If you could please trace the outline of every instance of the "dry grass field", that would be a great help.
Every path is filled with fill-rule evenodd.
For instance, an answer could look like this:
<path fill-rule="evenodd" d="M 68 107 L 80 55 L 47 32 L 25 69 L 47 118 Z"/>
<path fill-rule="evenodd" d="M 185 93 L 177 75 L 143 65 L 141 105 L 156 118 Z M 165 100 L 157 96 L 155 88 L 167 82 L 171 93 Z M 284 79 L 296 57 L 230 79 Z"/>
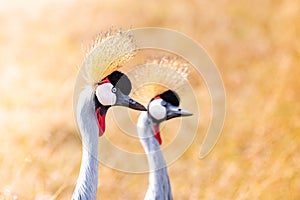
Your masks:
<path fill-rule="evenodd" d="M 97 1 L 54 1 L 46 0 L 10 1 L 0 0 L 0 176 L 0 199 L 70 199 L 78 175 L 81 158 L 81 145 L 74 121 L 72 103 L 73 90 L 78 70 L 84 58 L 84 51 L 98 33 L 112 27 L 129 28 L 154 26 L 175 29 L 188 35 L 200 43 L 207 51 L 218 66 L 225 85 L 227 111 L 225 124 L 220 139 L 212 152 L 203 160 L 198 159 L 199 148 L 207 125 L 201 125 L 198 134 L 190 148 L 176 162 L 169 166 L 169 171 L 174 199 L 243 199 L 300 200 L 300 23 L 300 2 L 295 0 L 268 0 L 238 1 L 220 0 L 208 2 L 194 0 L 180 1 L 131 1 L 127 0 Z M 147 188 L 147 174 L 134 174 L 119 172 L 100 164 L 98 195 L 99 199 L 143 199 Z M 202 120 L 209 122 L 209 116 L 204 116 Z M 201 108 L 205 113 L 209 113 L 209 108 Z"/>

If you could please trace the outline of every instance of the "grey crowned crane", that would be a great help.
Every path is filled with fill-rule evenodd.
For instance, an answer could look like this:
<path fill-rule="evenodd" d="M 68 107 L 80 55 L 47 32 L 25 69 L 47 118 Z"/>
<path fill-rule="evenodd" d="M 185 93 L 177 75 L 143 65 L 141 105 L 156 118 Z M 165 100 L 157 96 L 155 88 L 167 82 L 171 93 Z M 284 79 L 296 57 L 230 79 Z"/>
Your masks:
<path fill-rule="evenodd" d="M 97 195 L 98 175 L 98 137 L 102 136 L 105 131 L 105 117 L 108 109 L 112 106 L 123 106 L 138 110 L 146 111 L 145 107 L 140 104 L 128 96 L 131 90 L 131 83 L 127 76 L 117 70 L 119 66 L 132 56 L 134 51 L 134 45 L 132 42 L 132 38 L 128 32 L 119 32 L 113 35 L 109 35 L 96 41 L 84 61 L 82 69 L 84 73 L 85 83 L 84 87 L 80 91 L 76 108 L 76 118 L 82 141 L 82 158 L 79 176 L 76 185 L 72 198 L 74 200 L 82 199 L 83 200 L 95 200 Z"/>
<path fill-rule="evenodd" d="M 150 103 L 148 105 L 148 111 L 141 113 L 138 119 L 137 128 L 138 126 L 138 134 L 141 143 L 147 156 L 148 163 L 150 172 L 149 175 L 149 182 L 148 189 L 144 200 L 172 200 L 172 193 L 167 169 L 165 161 L 160 146 L 162 142 L 160 135 L 159 125 L 164 121 L 177 117 L 189 116 L 193 114 L 188 111 L 184 110 L 179 107 L 179 102 L 180 100 L 178 96 L 175 92 L 171 90 L 167 90 L 151 99 Z"/>

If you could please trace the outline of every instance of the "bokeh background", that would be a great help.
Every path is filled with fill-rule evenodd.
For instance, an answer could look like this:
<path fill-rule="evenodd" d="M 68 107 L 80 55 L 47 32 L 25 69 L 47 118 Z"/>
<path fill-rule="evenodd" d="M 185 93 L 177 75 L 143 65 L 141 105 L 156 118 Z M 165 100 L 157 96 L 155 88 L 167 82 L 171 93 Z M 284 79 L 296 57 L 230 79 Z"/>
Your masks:
<path fill-rule="evenodd" d="M 179 160 L 168 167 L 175 199 L 300 199 L 300 83 L 299 79 L 300 71 L 300 2 L 295 0 L 231 1 L 227 0 L 205 1 L 192 0 L 182 1 L 140 1 L 118 0 L 104 1 L 38 0 L 16 1 L 0 0 L 0 167 L 0 199 L 70 199 L 78 175 L 81 158 L 81 145 L 73 118 L 72 103 L 73 90 L 78 70 L 85 56 L 85 50 L 98 33 L 113 27 L 125 29 L 129 28 L 154 26 L 174 29 L 184 33 L 199 42 L 207 51 L 219 68 L 226 90 L 227 117 L 221 137 L 213 151 L 203 160 L 198 159 L 199 147 L 202 141 L 205 127 L 200 126 L 199 133 L 190 147 Z M 98 199 L 143 199 L 147 188 L 148 174 L 134 174 L 122 173 L 100 164 L 98 194 Z M 209 116 L 203 119 L 209 122 Z"/>

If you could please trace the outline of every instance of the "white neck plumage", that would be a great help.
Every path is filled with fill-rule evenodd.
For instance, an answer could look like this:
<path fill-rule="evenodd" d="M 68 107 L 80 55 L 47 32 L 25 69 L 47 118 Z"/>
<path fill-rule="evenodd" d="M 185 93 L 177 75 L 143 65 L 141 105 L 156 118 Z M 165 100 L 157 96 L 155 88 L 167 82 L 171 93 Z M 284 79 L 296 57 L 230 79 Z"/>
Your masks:
<path fill-rule="evenodd" d="M 142 112 L 139 117 L 137 126 L 138 128 L 138 134 L 142 145 L 147 155 L 148 162 L 150 174 L 149 175 L 149 184 L 147 192 L 144 200 L 153 200 L 151 199 L 160 200 L 168 200 L 172 199 L 172 194 L 166 164 L 159 144 L 157 140 L 154 136 L 153 123 L 151 118 L 149 117 L 147 112 Z"/>
<path fill-rule="evenodd" d="M 93 101 L 93 91 L 92 87 L 87 87 L 81 92 L 78 100 L 77 113 L 77 120 L 82 139 L 82 158 L 79 176 L 77 180 L 76 187 L 73 194 L 72 199 L 77 200 L 77 199 L 92 200 L 96 199 L 98 180 L 98 129 L 97 120 L 95 114 L 95 105 Z"/>

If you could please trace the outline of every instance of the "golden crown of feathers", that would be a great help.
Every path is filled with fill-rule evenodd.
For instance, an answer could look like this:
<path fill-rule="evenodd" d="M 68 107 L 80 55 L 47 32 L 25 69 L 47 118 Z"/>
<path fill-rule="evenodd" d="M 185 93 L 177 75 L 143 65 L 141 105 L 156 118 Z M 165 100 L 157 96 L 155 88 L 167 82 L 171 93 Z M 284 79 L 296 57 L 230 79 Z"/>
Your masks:
<path fill-rule="evenodd" d="M 117 69 L 128 60 L 135 54 L 136 47 L 133 41 L 133 38 L 129 31 L 123 31 L 119 30 L 117 31 L 109 31 L 103 34 L 99 35 L 86 55 L 82 66 L 85 72 L 85 76 L 86 80 L 89 84 L 93 85 Z"/>

